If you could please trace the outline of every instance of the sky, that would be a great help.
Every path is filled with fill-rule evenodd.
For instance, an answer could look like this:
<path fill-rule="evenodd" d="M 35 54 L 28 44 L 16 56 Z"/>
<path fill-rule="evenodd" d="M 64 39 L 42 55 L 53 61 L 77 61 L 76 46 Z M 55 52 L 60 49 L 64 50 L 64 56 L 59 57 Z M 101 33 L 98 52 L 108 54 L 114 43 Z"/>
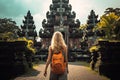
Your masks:
<path fill-rule="evenodd" d="M 33 17 L 34 23 L 35 21 L 36 30 L 38 33 L 41 27 L 42 29 L 42 20 L 45 19 L 46 19 L 46 12 L 49 11 L 49 7 L 51 3 L 52 5 L 52 0 L 0 0 L 0 18 L 10 18 L 15 21 L 16 21 L 17 25 L 17 26 L 21 27 L 19 26 L 23 25 L 24 16 L 26 16 L 29 9 L 31 13 L 31 14 Z M 76 19 L 79 19 L 81 23 L 82 24 L 86 24 L 86 22 L 88 18 L 87 18 L 90 13 L 91 10 L 94 10 L 96 15 L 100 16 L 97 18 L 99 19 L 104 13 L 105 9 L 107 9 L 109 7 L 116 8 L 120 8 L 120 0 L 69 0 L 69 4 L 73 5 L 72 6 L 72 11 L 75 11 L 76 13 Z"/>

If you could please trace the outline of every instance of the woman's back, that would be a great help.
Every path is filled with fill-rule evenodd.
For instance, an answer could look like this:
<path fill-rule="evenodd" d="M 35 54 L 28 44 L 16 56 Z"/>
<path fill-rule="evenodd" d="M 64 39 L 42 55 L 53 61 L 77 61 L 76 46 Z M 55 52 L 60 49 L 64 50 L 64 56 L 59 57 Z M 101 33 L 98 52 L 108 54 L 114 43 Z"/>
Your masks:
<path fill-rule="evenodd" d="M 46 64 L 45 71 L 44 75 L 46 76 L 47 72 L 46 74 L 47 70 L 47 68 L 50 63 L 53 63 L 50 61 L 54 61 L 52 60 L 53 54 L 56 54 L 56 56 L 53 57 L 57 57 L 58 55 L 57 54 L 61 53 L 64 54 L 65 58 L 64 59 L 66 60 L 62 61 L 66 64 L 65 67 L 65 71 L 61 76 L 57 74 L 55 74 L 52 70 L 52 65 L 51 67 L 50 76 L 50 80 L 60 80 L 58 79 L 62 80 L 60 79 L 65 80 L 67 80 L 68 64 L 68 58 L 67 51 L 67 47 L 63 38 L 63 36 L 61 32 L 57 31 L 53 34 L 51 42 L 51 44 L 49 48 L 48 54 L 48 58 Z"/>

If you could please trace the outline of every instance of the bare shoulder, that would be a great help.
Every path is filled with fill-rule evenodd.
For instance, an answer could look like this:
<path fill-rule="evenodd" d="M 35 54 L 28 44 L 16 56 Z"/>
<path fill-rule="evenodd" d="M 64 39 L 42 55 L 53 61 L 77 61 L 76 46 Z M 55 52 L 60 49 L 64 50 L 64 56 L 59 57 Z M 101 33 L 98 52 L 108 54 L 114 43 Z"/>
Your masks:
<path fill-rule="evenodd" d="M 64 46 L 64 49 L 67 50 L 67 46 Z"/>
<path fill-rule="evenodd" d="M 67 49 L 67 46 L 63 46 L 65 47 L 63 48 L 66 54 Z"/>
<path fill-rule="evenodd" d="M 49 51 L 48 52 L 51 57 L 52 50 L 52 47 L 50 45 L 49 47 Z"/>
<path fill-rule="evenodd" d="M 53 49 L 51 48 L 53 47 L 49 46 L 49 50 Z"/>

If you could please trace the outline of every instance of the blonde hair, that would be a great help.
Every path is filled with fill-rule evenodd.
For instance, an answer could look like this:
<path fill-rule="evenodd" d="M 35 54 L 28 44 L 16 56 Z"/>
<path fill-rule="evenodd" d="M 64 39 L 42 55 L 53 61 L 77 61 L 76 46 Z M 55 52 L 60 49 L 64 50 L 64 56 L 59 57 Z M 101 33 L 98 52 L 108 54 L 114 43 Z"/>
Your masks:
<path fill-rule="evenodd" d="M 58 31 L 54 32 L 54 33 L 52 37 L 51 44 L 52 50 L 55 52 L 53 53 L 57 53 L 64 49 L 66 46 L 65 41 L 64 41 L 62 33 Z"/>

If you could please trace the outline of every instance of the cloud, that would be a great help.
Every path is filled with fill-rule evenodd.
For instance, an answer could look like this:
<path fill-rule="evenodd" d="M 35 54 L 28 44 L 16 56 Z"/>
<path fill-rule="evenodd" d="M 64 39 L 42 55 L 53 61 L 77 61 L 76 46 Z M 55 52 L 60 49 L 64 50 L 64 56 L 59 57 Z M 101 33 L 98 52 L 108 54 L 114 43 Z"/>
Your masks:
<path fill-rule="evenodd" d="M 45 16 L 43 16 L 39 13 L 32 16 L 35 18 L 33 18 L 35 23 L 34 23 L 36 27 L 37 32 L 38 34 L 41 27 L 42 29 L 42 24 L 41 24 L 44 17 Z"/>
<path fill-rule="evenodd" d="M 31 14 L 33 17 L 36 27 L 37 32 L 39 31 L 42 26 L 42 20 L 45 19 L 46 19 L 46 12 L 49 11 L 49 7 L 51 3 L 52 5 L 52 0 L 0 0 L 0 17 L 3 18 L 11 18 L 16 21 L 16 22 L 18 26 L 23 25 L 22 20 L 24 20 L 24 15 L 25 17 L 27 15 L 27 11 L 30 10 Z M 116 8 L 114 7 L 119 7 L 118 3 L 120 3 L 120 0 L 115 0 L 117 1 L 111 0 L 90 0 L 92 1 L 88 0 L 69 0 L 69 4 L 73 5 L 72 6 L 72 11 L 75 11 L 76 13 L 76 19 L 79 19 L 83 25 L 84 23 L 85 25 L 88 15 L 89 15 L 91 10 L 93 9 L 97 15 L 98 14 L 100 17 L 103 14 L 106 8 L 111 7 Z"/>
<path fill-rule="evenodd" d="M 69 0 L 69 4 L 73 5 L 72 6 L 72 11 L 75 11 L 76 13 L 76 18 L 79 19 L 82 24 L 87 22 L 86 21 L 88 15 L 92 9 L 93 5 L 92 6 L 93 2 L 91 1 L 88 2 L 88 0 L 80 0 L 82 1 L 76 0 Z"/>
<path fill-rule="evenodd" d="M 19 3 L 16 2 L 16 0 L 0 0 L 0 16 L 4 16 L 8 17 L 9 16 L 19 16 L 22 12 L 26 11 L 25 10 L 24 6 Z"/>

